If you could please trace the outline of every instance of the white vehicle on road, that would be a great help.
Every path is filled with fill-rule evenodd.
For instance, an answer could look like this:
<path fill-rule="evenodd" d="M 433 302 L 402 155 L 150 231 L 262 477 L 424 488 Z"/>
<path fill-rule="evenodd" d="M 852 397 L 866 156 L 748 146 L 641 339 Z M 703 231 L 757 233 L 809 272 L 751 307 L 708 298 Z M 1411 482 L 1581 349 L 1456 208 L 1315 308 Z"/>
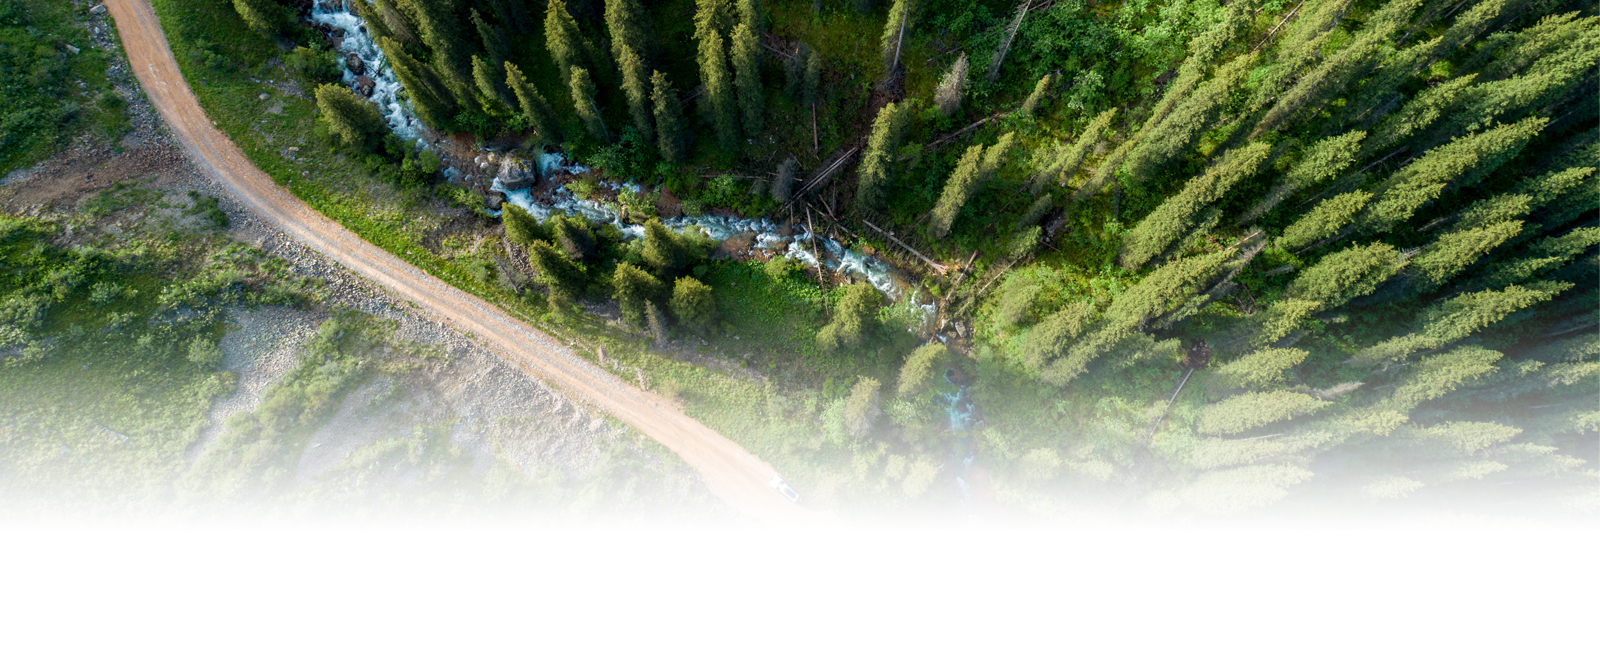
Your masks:
<path fill-rule="evenodd" d="M 798 492 L 784 481 L 781 477 L 774 475 L 768 485 L 776 490 L 793 502 L 799 503 L 801 497 Z"/>

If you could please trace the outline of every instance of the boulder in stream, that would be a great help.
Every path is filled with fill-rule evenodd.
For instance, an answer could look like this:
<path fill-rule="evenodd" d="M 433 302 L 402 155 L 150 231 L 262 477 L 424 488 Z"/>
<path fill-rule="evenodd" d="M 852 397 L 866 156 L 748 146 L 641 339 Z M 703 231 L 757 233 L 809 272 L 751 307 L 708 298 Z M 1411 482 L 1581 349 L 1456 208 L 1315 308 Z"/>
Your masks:
<path fill-rule="evenodd" d="M 485 204 L 488 209 L 493 210 L 501 210 L 506 199 L 506 195 L 503 192 L 491 190 L 485 193 Z"/>
<path fill-rule="evenodd" d="M 517 158 L 507 157 L 501 165 L 500 171 L 497 177 L 506 190 L 519 190 L 531 187 L 537 183 L 538 177 L 536 169 L 528 161 Z"/>
<path fill-rule="evenodd" d="M 355 75 L 363 75 L 365 72 L 365 65 L 361 58 L 356 53 L 351 53 L 346 56 L 345 61 L 346 67 Z"/>

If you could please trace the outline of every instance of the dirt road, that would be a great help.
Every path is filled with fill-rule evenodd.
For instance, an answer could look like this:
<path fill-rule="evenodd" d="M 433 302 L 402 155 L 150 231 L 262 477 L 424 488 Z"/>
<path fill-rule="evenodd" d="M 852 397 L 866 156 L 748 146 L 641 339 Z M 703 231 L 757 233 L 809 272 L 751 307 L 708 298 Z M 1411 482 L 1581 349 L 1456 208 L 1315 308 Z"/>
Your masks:
<path fill-rule="evenodd" d="M 776 471 L 753 454 L 688 416 L 661 397 L 629 385 L 572 353 L 568 347 L 481 299 L 442 282 L 368 242 L 312 209 L 253 165 L 237 146 L 213 125 L 182 76 L 149 0 L 106 0 L 131 65 L 153 105 L 197 166 L 221 183 L 254 212 L 299 241 L 458 328 L 472 334 L 517 367 L 546 381 L 572 398 L 592 404 L 668 447 L 698 471 L 712 492 L 738 510 L 767 523 L 802 523 L 815 520 L 817 515 L 782 496 L 768 485 Z"/>

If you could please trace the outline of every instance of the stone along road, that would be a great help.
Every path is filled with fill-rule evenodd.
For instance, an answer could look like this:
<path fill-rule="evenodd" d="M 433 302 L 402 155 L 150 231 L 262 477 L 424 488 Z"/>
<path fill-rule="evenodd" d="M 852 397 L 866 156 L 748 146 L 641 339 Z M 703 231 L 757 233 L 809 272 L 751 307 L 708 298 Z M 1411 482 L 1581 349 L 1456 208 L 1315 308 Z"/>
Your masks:
<path fill-rule="evenodd" d="M 816 515 L 768 487 L 775 470 L 740 446 L 688 416 L 663 398 L 632 386 L 572 353 L 565 345 L 485 301 L 437 279 L 361 238 L 311 208 L 253 165 L 240 149 L 213 125 L 182 76 L 149 0 L 107 0 L 130 64 L 149 99 L 197 166 L 213 177 L 260 217 L 299 241 L 395 294 L 476 337 L 517 367 L 548 382 L 575 399 L 588 402 L 668 447 L 697 470 L 714 494 L 747 515 L 771 524 L 812 521 Z"/>

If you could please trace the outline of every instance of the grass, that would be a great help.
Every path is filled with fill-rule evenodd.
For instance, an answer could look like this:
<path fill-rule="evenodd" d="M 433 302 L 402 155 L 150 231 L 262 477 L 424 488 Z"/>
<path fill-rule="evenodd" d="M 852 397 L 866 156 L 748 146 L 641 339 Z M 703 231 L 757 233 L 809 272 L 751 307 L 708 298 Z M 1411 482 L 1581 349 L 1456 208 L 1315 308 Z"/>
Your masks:
<path fill-rule="evenodd" d="M 125 100 L 114 92 L 106 73 L 111 56 L 93 46 L 83 20 L 85 5 L 57 0 L 0 0 L 0 176 L 29 166 L 53 153 L 59 145 L 86 131 L 113 143 L 131 128 L 125 109 Z"/>

